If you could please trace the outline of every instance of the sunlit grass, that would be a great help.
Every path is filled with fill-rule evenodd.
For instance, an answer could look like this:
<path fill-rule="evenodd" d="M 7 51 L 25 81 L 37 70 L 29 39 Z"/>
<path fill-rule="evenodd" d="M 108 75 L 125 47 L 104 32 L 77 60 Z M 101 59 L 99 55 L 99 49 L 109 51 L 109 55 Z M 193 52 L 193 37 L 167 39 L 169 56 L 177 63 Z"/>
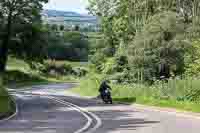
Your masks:
<path fill-rule="evenodd" d="M 0 77 L 0 113 L 6 113 L 10 111 L 11 111 L 10 104 L 10 98 L 7 91 L 6 90 L 3 85 L 2 77 Z"/>
<path fill-rule="evenodd" d="M 52 76 L 44 75 L 35 70 L 32 70 L 27 63 L 21 60 L 15 59 L 17 58 L 10 57 L 8 60 L 6 76 L 5 75 L 4 83 L 8 86 L 16 88 L 25 86 L 41 84 L 55 83 L 66 82 L 75 82 L 79 80 L 80 79 L 73 77 L 75 76 L 68 75 L 64 76 L 58 75 Z M 88 64 L 84 62 L 78 62 L 60 61 L 59 61 L 54 62 L 58 65 L 66 64 L 70 64 L 73 67 L 86 67 Z M 45 61 L 48 62 L 52 62 L 49 60 Z"/>
<path fill-rule="evenodd" d="M 100 82 L 103 78 L 103 76 L 99 75 L 89 75 L 83 79 L 80 80 L 80 85 L 77 87 L 73 89 L 72 88 L 72 92 L 78 93 L 84 96 L 94 96 L 92 97 L 98 96 L 98 88 L 100 84 Z"/>
<path fill-rule="evenodd" d="M 56 61 L 55 63 L 58 65 L 60 65 L 67 64 L 65 65 L 69 64 L 73 67 L 88 67 L 88 63 L 86 62 L 79 62 L 65 61 Z M 50 63 L 51 63 L 55 61 L 49 60 L 48 60 L 45 62 Z"/>
<path fill-rule="evenodd" d="M 125 102 L 131 104 L 135 103 L 153 106 L 164 107 L 174 108 L 180 110 L 190 111 L 195 112 L 200 112 L 200 103 L 196 102 L 186 101 L 177 101 L 178 97 L 184 96 L 188 90 L 194 89 L 198 89 L 200 85 L 200 80 L 196 79 L 192 79 L 188 78 L 183 80 L 179 79 L 175 79 L 171 80 L 167 83 L 163 82 L 157 82 L 153 85 L 129 84 L 120 84 L 112 83 L 111 85 L 113 90 L 112 91 L 112 96 L 115 102 L 116 101 L 121 102 Z M 72 92 L 77 93 L 83 96 L 90 96 L 95 97 L 99 95 L 98 92 L 99 87 L 100 83 L 105 76 L 100 75 L 96 74 L 91 74 L 86 78 L 81 80 L 80 85 L 72 90 Z"/>
<path fill-rule="evenodd" d="M 7 70 L 16 70 L 26 72 L 32 71 L 31 70 L 28 64 L 21 60 L 19 60 L 15 58 L 11 57 L 13 58 L 9 57 L 7 64 Z"/>

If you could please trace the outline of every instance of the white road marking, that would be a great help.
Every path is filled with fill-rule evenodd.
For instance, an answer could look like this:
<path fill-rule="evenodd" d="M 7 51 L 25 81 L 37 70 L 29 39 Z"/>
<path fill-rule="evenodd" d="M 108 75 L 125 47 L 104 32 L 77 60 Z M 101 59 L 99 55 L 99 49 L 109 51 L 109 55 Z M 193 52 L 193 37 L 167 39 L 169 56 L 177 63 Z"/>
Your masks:
<path fill-rule="evenodd" d="M 68 106 L 72 108 L 83 115 L 87 120 L 87 122 L 84 126 L 83 128 L 77 130 L 75 133 L 81 133 L 89 128 L 92 123 L 92 119 L 85 113 L 78 109 L 72 106 L 66 102 L 65 101 L 61 101 L 53 97 L 45 96 L 49 99 L 55 101 L 58 103 L 60 103 L 64 105 Z"/>
<path fill-rule="evenodd" d="M 77 111 L 78 111 L 82 114 L 88 119 L 88 123 L 82 128 L 76 131 L 75 133 L 81 133 L 88 129 L 91 125 L 92 124 L 92 120 L 86 113 L 90 114 L 97 122 L 97 124 L 92 128 L 87 131 L 88 133 L 92 133 L 98 129 L 102 124 L 102 122 L 100 118 L 96 115 L 94 113 L 90 112 L 89 111 L 78 106 L 74 104 L 64 101 L 54 97 L 51 97 L 47 96 L 47 98 L 48 98 L 55 101 L 65 105 L 67 105 L 77 109 Z"/>
<path fill-rule="evenodd" d="M 15 115 L 16 117 L 19 111 L 18 110 L 18 104 L 16 103 L 14 98 L 12 97 L 11 96 L 12 103 L 13 101 L 16 107 L 14 114 L 13 114 L 7 118 L 0 120 L 0 123 L 2 123 L 11 119 L 15 117 Z"/>
<path fill-rule="evenodd" d="M 36 92 L 34 93 L 30 91 L 31 92 L 27 91 L 23 92 L 25 93 L 34 95 L 43 96 L 44 96 L 51 100 L 55 101 L 62 104 L 70 107 L 82 114 L 87 120 L 87 122 L 84 126 L 83 128 L 79 129 L 75 132 L 73 133 L 82 133 L 86 131 L 84 130 L 88 130 L 87 133 L 92 133 L 96 131 L 102 124 L 102 122 L 100 118 L 96 115 L 94 113 L 90 112 L 89 111 L 74 104 L 69 102 L 64 101 L 60 99 L 50 96 L 49 96 L 46 94 L 42 92 L 43 93 L 39 92 Z M 91 115 L 97 122 L 97 123 L 93 128 L 89 129 L 92 124 L 93 120 L 92 119 L 89 115 Z"/>

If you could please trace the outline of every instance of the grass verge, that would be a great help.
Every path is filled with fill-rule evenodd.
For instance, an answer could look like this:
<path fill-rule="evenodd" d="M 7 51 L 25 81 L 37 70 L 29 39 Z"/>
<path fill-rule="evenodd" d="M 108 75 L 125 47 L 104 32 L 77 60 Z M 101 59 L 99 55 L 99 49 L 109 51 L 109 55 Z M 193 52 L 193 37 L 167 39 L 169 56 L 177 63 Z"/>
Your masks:
<path fill-rule="evenodd" d="M 187 101 L 179 101 L 172 99 L 168 100 L 156 98 L 156 95 L 160 92 L 155 91 L 155 90 L 157 87 L 158 86 L 148 87 L 144 85 L 131 84 L 123 85 L 115 84 L 111 84 L 112 88 L 113 88 L 112 93 L 113 101 L 124 102 L 131 104 L 135 103 L 152 106 L 161 107 L 173 108 L 182 111 L 188 111 L 193 112 L 200 113 L 200 103 L 198 103 Z M 92 74 L 94 75 L 89 75 L 86 79 L 82 79 L 79 86 L 71 90 L 74 93 L 76 93 L 82 96 L 98 96 L 98 90 L 99 84 L 102 79 L 104 79 L 104 76 L 100 75 L 98 75 Z"/>
<path fill-rule="evenodd" d="M 10 96 L 9 97 L 8 93 L 5 88 L 1 85 L 0 86 L 0 113 L 6 113 L 14 111 L 13 110 L 11 104 L 12 102 Z"/>
<path fill-rule="evenodd" d="M 70 75 L 65 76 L 55 75 L 56 76 L 45 75 L 40 73 L 35 70 L 32 70 L 29 65 L 25 62 L 24 61 L 13 58 L 9 58 L 8 62 L 6 75 L 4 79 L 4 85 L 5 83 L 6 87 L 13 88 L 18 88 L 26 86 L 35 85 L 47 84 L 51 83 L 76 82 L 78 79 Z M 76 62 L 60 61 L 56 61 L 56 64 L 70 64 L 73 66 L 84 66 L 88 64 L 84 63 Z"/>

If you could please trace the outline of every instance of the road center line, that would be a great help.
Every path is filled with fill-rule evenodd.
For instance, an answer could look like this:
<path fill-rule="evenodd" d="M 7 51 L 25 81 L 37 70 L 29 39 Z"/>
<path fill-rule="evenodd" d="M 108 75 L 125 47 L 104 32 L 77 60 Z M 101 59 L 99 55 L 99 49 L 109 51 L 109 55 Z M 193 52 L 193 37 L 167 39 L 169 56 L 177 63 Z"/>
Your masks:
<path fill-rule="evenodd" d="M 57 98 L 43 94 L 35 94 L 31 92 L 25 92 L 25 94 L 29 94 L 34 95 L 43 96 L 51 100 L 55 101 L 64 105 L 72 107 L 74 109 L 83 115 L 88 121 L 84 127 L 80 129 L 73 133 L 82 133 L 86 131 L 87 130 L 88 130 L 87 133 L 92 133 L 96 131 L 102 124 L 102 122 L 100 118 L 96 115 L 94 113 L 90 112 L 89 111 L 74 104 L 69 102 L 67 102 Z M 93 128 L 89 129 L 92 124 L 92 120 L 93 121 L 91 117 L 88 115 L 91 115 L 97 122 L 97 123 Z"/>
<path fill-rule="evenodd" d="M 82 114 L 87 120 L 87 122 L 84 126 L 83 128 L 79 129 L 73 133 L 81 133 L 89 128 L 92 123 L 92 118 L 91 118 L 84 112 L 83 112 L 77 108 L 76 108 L 73 106 L 64 101 L 61 101 L 59 98 L 59 100 L 53 97 L 45 96 L 49 99 L 55 101 L 58 103 L 60 103 L 64 105 L 68 106 L 74 109 L 78 112 Z"/>
<path fill-rule="evenodd" d="M 85 124 L 83 128 L 79 129 L 75 132 L 73 133 L 85 133 L 83 132 L 87 131 L 87 133 L 92 133 L 96 131 L 102 124 L 102 122 L 100 118 L 96 115 L 94 113 L 90 112 L 89 111 L 74 104 L 69 102 L 67 102 L 63 100 L 50 96 L 43 94 L 35 94 L 31 92 L 24 92 L 26 90 L 24 89 L 25 90 L 15 91 L 18 92 L 22 92 L 25 94 L 28 94 L 42 96 L 47 97 L 49 99 L 57 102 L 67 106 L 71 107 L 80 113 L 86 118 L 88 122 Z M 92 124 L 93 120 L 91 119 L 95 119 L 97 122 L 95 126 L 93 128 L 89 129 Z M 32 89 L 28 90 L 31 91 L 31 90 Z"/>
<path fill-rule="evenodd" d="M 57 98 L 58 101 L 66 103 L 71 105 L 75 107 L 79 110 L 83 112 L 85 112 L 92 116 L 97 122 L 97 124 L 87 132 L 91 133 L 95 131 L 102 125 L 102 121 L 101 120 L 98 116 L 91 112 L 90 112 L 87 110 L 76 105 L 62 100 L 58 99 Z M 56 99 L 55 97 L 54 99 Z"/>

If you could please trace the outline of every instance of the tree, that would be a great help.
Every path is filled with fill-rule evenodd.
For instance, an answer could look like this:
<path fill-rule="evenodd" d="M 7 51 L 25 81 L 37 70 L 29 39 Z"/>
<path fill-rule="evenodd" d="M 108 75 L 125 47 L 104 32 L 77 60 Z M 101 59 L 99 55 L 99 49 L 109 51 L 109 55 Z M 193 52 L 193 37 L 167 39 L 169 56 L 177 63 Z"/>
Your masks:
<path fill-rule="evenodd" d="M 133 40 L 137 32 L 140 32 L 142 28 L 148 21 L 154 15 L 167 11 L 177 12 L 177 16 L 181 17 L 187 22 L 191 23 L 192 19 L 196 16 L 200 15 L 200 10 L 198 10 L 200 6 L 200 1 L 198 0 L 142 0 L 89 0 L 89 9 L 92 14 L 97 15 L 101 18 L 101 22 L 103 31 L 105 36 L 105 40 L 108 40 L 109 45 L 110 45 L 123 51 L 127 49 L 127 44 L 128 46 L 129 42 Z"/>
<path fill-rule="evenodd" d="M 184 18 L 184 22 L 187 23 L 191 23 L 195 17 L 197 20 L 200 15 L 200 1 L 198 0 L 178 0 L 177 3 L 177 11 L 179 15 L 180 16 Z"/>
<path fill-rule="evenodd" d="M 57 24 L 53 24 L 51 27 L 51 30 L 55 32 L 56 31 L 58 30 L 58 25 Z"/>
<path fill-rule="evenodd" d="M 49 40 L 48 51 L 48 58 L 50 59 L 63 60 L 80 61 L 87 61 L 88 57 L 88 48 L 89 43 L 87 39 L 79 32 L 65 32 L 63 36 L 56 36 L 56 35 L 52 33 L 49 37 L 48 40 Z"/>
<path fill-rule="evenodd" d="M 9 47 L 8 47 L 10 43 L 11 39 L 11 38 L 15 36 L 13 33 L 13 28 L 14 24 L 31 24 L 37 21 L 40 17 L 40 12 L 42 9 L 42 4 L 48 2 L 48 0 L 1 0 L 0 3 L 0 14 L 5 24 L 3 32 L 4 31 L 1 48 L 0 49 L 0 73 L 4 73 L 6 65 L 8 55 Z"/>
<path fill-rule="evenodd" d="M 47 53 L 47 51 L 46 51 L 48 44 L 48 35 L 49 33 L 47 28 L 40 24 L 30 24 L 28 25 L 15 25 L 13 28 L 13 33 L 16 34 L 17 37 L 13 38 L 12 39 L 9 44 L 9 54 L 16 57 L 16 58 L 21 59 L 25 61 L 31 65 L 32 63 L 37 62 L 41 62 L 41 64 L 46 57 Z"/>
<path fill-rule="evenodd" d="M 89 0 L 89 9 L 92 14 L 99 16 L 99 17 L 101 21 L 101 27 L 104 35 L 104 39 L 107 44 L 107 46 L 109 50 L 110 55 L 108 56 L 114 56 L 116 52 L 116 48 L 119 43 L 119 40 L 116 35 L 114 31 L 114 26 L 115 16 L 117 15 L 117 11 L 116 9 L 118 8 L 119 2 L 118 0 Z"/>
<path fill-rule="evenodd" d="M 141 72 L 140 75 L 145 76 L 146 79 L 152 79 L 152 76 L 158 78 L 161 76 L 169 77 L 173 74 L 177 75 L 185 73 L 185 65 L 186 54 L 191 54 L 191 55 L 186 57 L 192 57 L 192 53 L 187 51 L 193 51 L 193 48 L 190 43 L 196 40 L 200 37 L 200 1 L 198 0 L 89 0 L 89 9 L 92 14 L 99 16 L 104 37 L 104 43 L 100 44 L 114 49 L 113 56 L 125 56 L 129 57 L 129 62 L 130 68 L 134 68 Z M 111 53 L 110 51 L 104 53 Z"/>
<path fill-rule="evenodd" d="M 60 31 L 64 31 L 65 27 L 64 25 L 60 25 Z"/>
<path fill-rule="evenodd" d="M 74 31 L 80 31 L 80 28 L 77 24 L 74 28 Z"/>
<path fill-rule="evenodd" d="M 163 77 L 168 78 L 173 74 L 177 75 L 184 73 L 184 66 L 185 62 L 184 57 L 189 49 L 192 49 L 190 42 L 185 39 L 184 32 L 184 23 L 180 17 L 177 17 L 177 14 L 173 12 L 164 12 L 154 16 L 150 19 L 148 24 L 144 26 L 142 32 L 137 34 L 134 40 L 131 44 L 129 48 L 129 60 L 132 67 L 136 70 L 140 70 L 142 72 L 143 76 L 146 80 L 151 80 L 153 76 L 159 79 L 162 75 Z"/>

